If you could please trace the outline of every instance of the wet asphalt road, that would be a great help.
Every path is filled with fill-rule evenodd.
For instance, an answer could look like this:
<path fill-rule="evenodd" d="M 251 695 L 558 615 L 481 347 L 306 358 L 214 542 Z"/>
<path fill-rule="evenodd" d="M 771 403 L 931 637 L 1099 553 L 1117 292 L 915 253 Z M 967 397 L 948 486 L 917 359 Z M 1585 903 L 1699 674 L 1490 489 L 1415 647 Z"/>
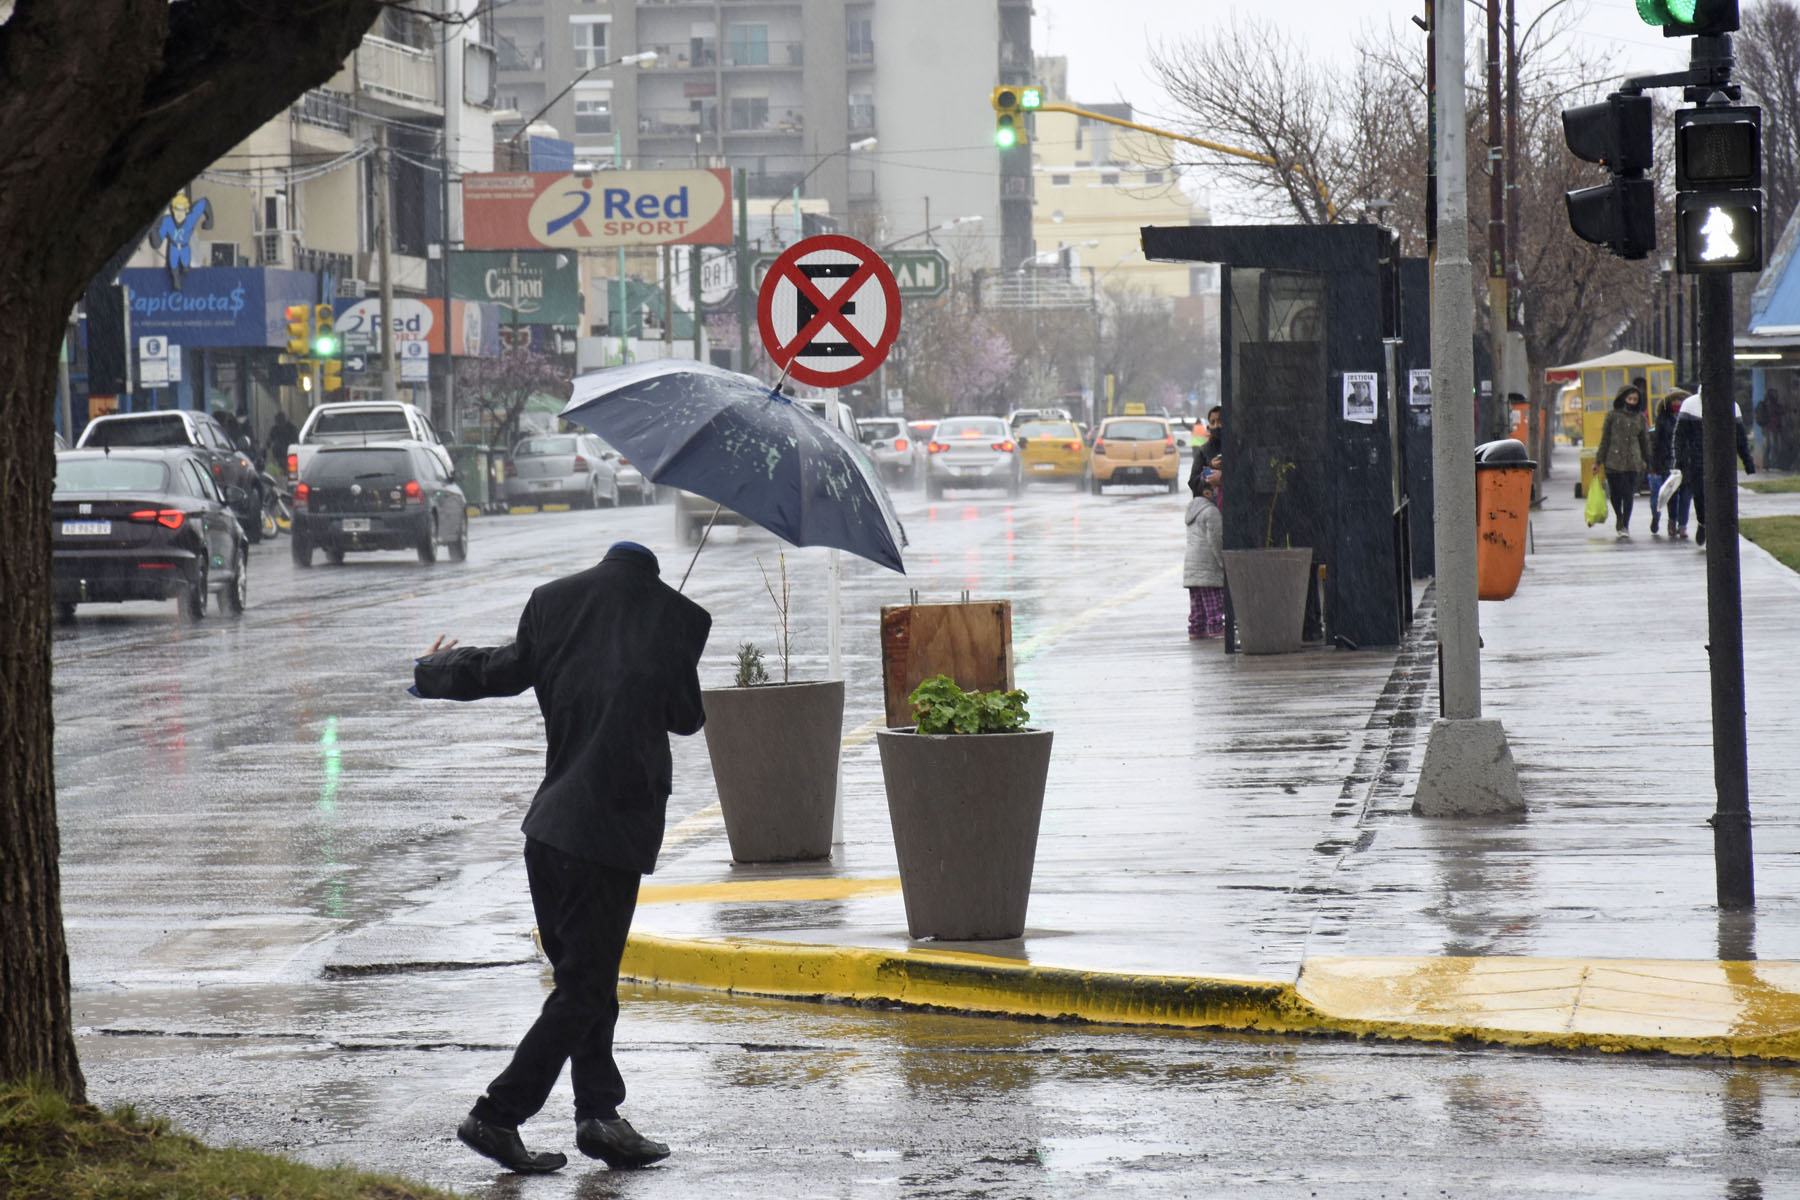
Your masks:
<path fill-rule="evenodd" d="M 206 1138 L 409 1174 L 485 1196 L 1078 1196 L 1086 1194 L 1332 1196 L 1780 1196 L 1800 1182 L 1800 1073 L 1788 1068 L 1084 1029 L 632 992 L 619 1037 L 634 1122 L 678 1151 L 662 1168 L 622 1177 L 582 1160 L 551 1179 L 498 1178 L 449 1134 L 541 1002 L 546 980 L 530 948 L 517 824 L 541 765 L 541 727 L 529 698 L 470 707 L 417 702 L 404 695 L 410 658 L 443 631 L 480 644 L 504 639 L 532 585 L 589 564 L 618 537 L 651 544 L 672 578 L 686 565 L 666 506 L 477 520 L 466 565 L 382 553 L 300 571 L 282 539 L 254 550 L 250 611 L 187 626 L 170 605 L 93 606 L 56 634 L 58 769 L 65 893 L 82 1053 L 96 1100 L 136 1103 Z M 1009 596 L 1018 646 L 1137 590 L 1171 613 L 1171 653 L 1180 652 L 1181 497 L 1146 492 L 1090 497 L 1056 487 L 1012 502 L 997 494 L 899 499 L 912 538 L 909 580 L 846 559 L 847 725 L 879 712 L 875 610 L 919 587 L 925 600 Z M 775 571 L 780 544 L 764 533 L 725 530 L 707 550 L 688 590 L 716 614 L 704 681 L 725 683 L 731 650 L 746 637 L 772 647 L 775 622 L 757 562 Z M 791 552 L 797 677 L 824 672 L 824 552 Z M 713 802 L 702 741 L 678 741 L 672 826 Z M 570 1149 L 566 1084 L 528 1131 L 528 1141 Z"/>

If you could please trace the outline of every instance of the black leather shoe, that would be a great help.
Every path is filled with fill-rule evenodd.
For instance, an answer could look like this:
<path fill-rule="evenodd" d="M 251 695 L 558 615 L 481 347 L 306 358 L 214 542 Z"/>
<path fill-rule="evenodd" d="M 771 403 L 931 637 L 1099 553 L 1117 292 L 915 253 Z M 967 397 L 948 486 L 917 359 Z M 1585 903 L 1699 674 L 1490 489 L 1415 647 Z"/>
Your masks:
<path fill-rule="evenodd" d="M 606 1120 L 591 1118 L 578 1121 L 576 1129 L 577 1146 L 584 1155 L 602 1160 L 615 1169 L 625 1169 L 642 1167 L 669 1157 L 670 1149 L 667 1145 L 643 1137 L 623 1117 Z"/>
<path fill-rule="evenodd" d="M 517 1129 L 486 1122 L 471 1114 L 457 1128 L 457 1137 L 468 1147 L 514 1172 L 524 1174 L 551 1173 L 567 1165 L 566 1155 L 558 1152 L 530 1152 L 524 1147 Z"/>

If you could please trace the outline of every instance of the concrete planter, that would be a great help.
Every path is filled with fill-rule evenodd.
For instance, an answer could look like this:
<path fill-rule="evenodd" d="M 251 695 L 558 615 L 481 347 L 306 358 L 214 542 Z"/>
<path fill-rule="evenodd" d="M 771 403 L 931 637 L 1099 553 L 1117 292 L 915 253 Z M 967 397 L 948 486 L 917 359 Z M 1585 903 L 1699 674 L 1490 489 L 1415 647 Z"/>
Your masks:
<path fill-rule="evenodd" d="M 1307 590 L 1311 579 L 1312 551 L 1306 547 L 1256 550 L 1225 550 L 1223 556 L 1239 650 L 1249 654 L 1294 653 L 1302 649 Z"/>
<path fill-rule="evenodd" d="M 910 936 L 944 941 L 1010 939 L 1023 934 L 1053 734 L 1047 730 L 971 735 L 919 735 L 909 730 L 879 730 L 877 736 Z"/>
<path fill-rule="evenodd" d="M 703 690 L 706 715 L 705 735 L 733 859 L 744 864 L 829 858 L 843 723 L 844 682 L 828 681 Z"/>

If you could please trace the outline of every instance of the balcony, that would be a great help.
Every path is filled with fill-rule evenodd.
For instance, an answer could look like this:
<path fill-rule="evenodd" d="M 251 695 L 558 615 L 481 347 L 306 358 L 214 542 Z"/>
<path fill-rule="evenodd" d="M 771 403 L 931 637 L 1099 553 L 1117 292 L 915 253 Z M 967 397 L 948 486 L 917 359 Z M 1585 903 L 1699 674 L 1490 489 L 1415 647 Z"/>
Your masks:
<path fill-rule="evenodd" d="M 735 69 L 758 68 L 776 70 L 798 69 L 804 67 L 804 42 L 771 42 L 728 39 L 724 47 L 724 65 Z"/>
<path fill-rule="evenodd" d="M 348 94 L 324 88 L 313 88 L 303 94 L 290 108 L 291 118 L 297 122 L 348 133 L 351 127 L 351 98 Z"/>
<path fill-rule="evenodd" d="M 716 108 L 711 107 L 701 110 L 682 108 L 640 108 L 638 114 L 638 131 L 641 136 L 656 137 L 660 136 L 692 138 L 696 134 L 712 135 L 718 131 L 718 113 Z"/>
<path fill-rule="evenodd" d="M 498 68 L 502 71 L 542 72 L 544 68 L 544 43 L 540 41 L 533 44 L 518 43 L 502 37 L 498 47 Z"/>
<path fill-rule="evenodd" d="M 717 65 L 718 57 L 716 43 L 709 39 L 692 39 L 689 43 L 668 45 L 662 44 L 652 45 L 648 48 L 658 56 L 648 69 L 659 71 L 683 71 L 702 70 L 710 72 Z"/>
<path fill-rule="evenodd" d="M 356 51 L 356 74 L 359 90 L 374 97 L 391 101 L 403 106 L 433 108 L 438 106 L 438 72 L 435 52 L 410 47 L 371 35 L 363 38 Z"/>

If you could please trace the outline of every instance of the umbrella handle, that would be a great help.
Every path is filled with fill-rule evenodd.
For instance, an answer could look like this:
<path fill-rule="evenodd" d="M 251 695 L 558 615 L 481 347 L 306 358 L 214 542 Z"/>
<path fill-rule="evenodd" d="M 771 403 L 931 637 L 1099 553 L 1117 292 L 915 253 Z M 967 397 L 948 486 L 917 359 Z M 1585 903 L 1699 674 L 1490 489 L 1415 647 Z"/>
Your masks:
<path fill-rule="evenodd" d="M 687 568 L 678 587 L 678 592 L 683 592 L 699 555 L 704 546 L 718 516 L 722 510 L 722 505 L 715 503 L 715 508 L 709 519 Z"/>

